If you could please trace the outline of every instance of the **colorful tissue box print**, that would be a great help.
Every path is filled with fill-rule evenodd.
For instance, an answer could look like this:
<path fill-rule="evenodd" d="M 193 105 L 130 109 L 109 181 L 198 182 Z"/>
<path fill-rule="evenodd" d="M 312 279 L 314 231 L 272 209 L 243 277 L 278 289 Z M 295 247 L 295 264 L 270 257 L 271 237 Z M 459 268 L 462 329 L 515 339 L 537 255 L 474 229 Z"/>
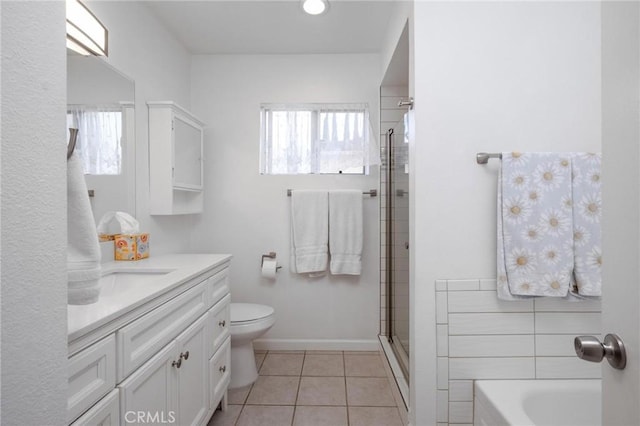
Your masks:
<path fill-rule="evenodd" d="M 133 261 L 143 259 L 149 257 L 149 233 L 144 233 L 142 234 L 124 234 L 116 235 L 114 240 L 115 252 L 115 261 Z"/>

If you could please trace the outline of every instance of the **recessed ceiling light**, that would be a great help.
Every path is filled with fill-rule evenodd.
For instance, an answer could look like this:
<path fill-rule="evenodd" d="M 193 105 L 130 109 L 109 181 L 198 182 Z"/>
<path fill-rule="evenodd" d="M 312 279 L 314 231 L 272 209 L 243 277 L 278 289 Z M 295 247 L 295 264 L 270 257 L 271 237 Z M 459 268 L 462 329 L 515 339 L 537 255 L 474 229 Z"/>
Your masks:
<path fill-rule="evenodd" d="M 308 14 L 313 15 L 319 15 L 325 13 L 328 9 L 328 0 L 302 0 L 302 7 L 304 11 Z"/>

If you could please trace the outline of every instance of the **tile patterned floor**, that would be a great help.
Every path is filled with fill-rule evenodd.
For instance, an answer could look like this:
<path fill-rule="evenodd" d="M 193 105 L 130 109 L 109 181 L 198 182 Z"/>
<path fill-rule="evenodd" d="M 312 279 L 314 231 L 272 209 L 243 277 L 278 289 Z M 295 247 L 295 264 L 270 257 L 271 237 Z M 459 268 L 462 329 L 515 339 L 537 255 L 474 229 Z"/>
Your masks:
<path fill-rule="evenodd" d="M 379 352 L 281 351 L 257 352 L 256 361 L 260 376 L 252 386 L 229 391 L 229 406 L 226 412 L 216 411 L 208 426 L 399 426 L 403 425 L 393 394 L 394 383 L 390 383 L 383 364 L 383 357 Z"/>

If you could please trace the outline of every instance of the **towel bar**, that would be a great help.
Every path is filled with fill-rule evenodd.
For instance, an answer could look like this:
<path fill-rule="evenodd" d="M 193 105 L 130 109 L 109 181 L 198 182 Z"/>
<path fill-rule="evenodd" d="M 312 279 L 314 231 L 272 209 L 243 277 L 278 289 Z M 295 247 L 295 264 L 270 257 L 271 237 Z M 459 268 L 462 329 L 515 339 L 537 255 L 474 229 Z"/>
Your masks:
<path fill-rule="evenodd" d="M 476 158 L 477 164 L 487 164 L 489 159 L 491 158 L 495 158 L 502 159 L 502 154 L 500 153 L 492 153 L 480 152 L 482 153 L 477 153 Z"/>
<path fill-rule="evenodd" d="M 376 197 L 377 195 L 377 189 L 372 189 L 368 191 L 363 191 L 363 195 L 369 195 L 372 197 Z M 289 198 L 292 194 L 292 189 L 287 189 L 287 196 L 289 196 Z"/>

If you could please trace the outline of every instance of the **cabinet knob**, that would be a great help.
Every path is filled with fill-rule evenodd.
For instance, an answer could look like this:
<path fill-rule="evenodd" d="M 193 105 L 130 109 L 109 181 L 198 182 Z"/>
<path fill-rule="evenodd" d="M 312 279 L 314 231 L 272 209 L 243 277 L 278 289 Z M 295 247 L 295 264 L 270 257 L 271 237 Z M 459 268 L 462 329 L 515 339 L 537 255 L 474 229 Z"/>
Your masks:
<path fill-rule="evenodd" d="M 226 372 L 226 365 L 222 366 L 219 369 L 220 372 L 222 373 Z"/>
<path fill-rule="evenodd" d="M 180 358 L 184 358 L 182 359 L 187 360 L 189 357 L 189 351 L 184 352 L 186 353 L 181 353 L 180 356 Z"/>
<path fill-rule="evenodd" d="M 221 327 L 225 327 L 226 325 L 226 320 L 221 320 L 223 321 L 219 321 L 218 325 Z"/>
<path fill-rule="evenodd" d="M 179 368 L 181 367 L 182 359 L 180 358 L 179 357 L 178 361 L 173 361 L 171 365 L 173 366 L 171 367 Z"/>

